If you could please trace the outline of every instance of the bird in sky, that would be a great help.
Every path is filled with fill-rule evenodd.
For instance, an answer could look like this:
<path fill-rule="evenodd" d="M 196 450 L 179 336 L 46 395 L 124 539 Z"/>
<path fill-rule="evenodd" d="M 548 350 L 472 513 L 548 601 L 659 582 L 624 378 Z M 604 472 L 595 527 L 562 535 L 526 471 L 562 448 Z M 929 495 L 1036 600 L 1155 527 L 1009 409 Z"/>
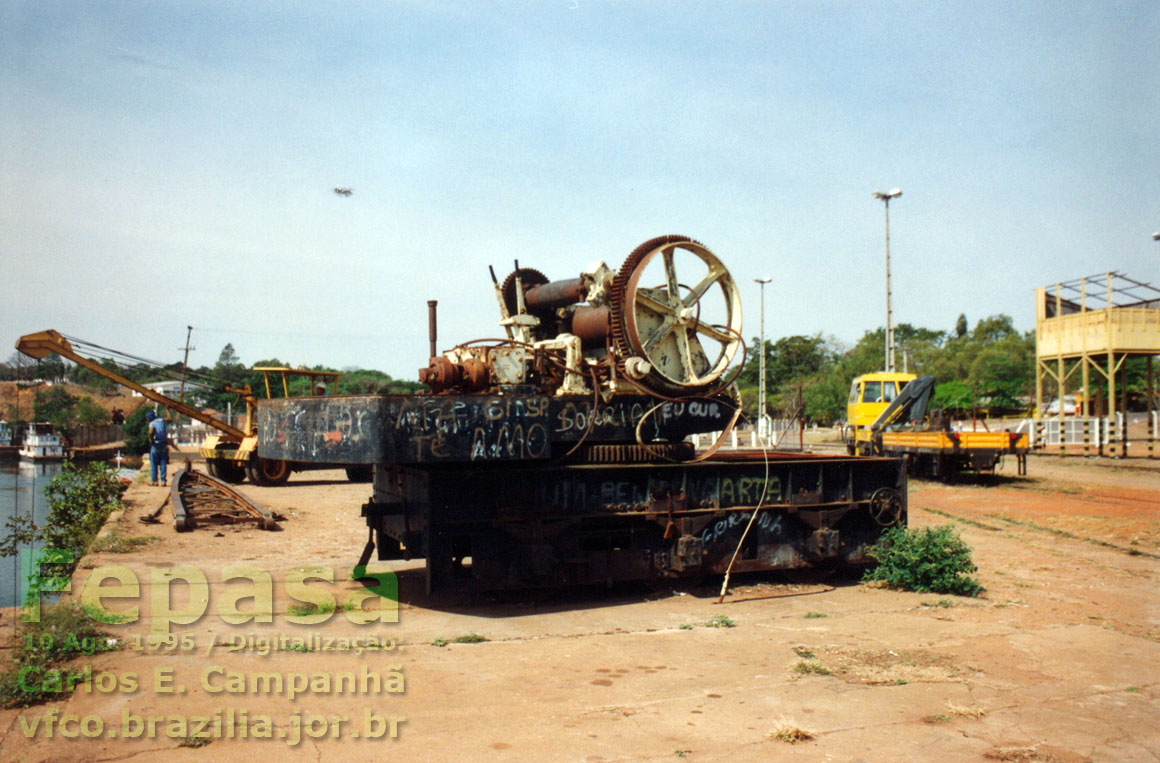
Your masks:
<path fill-rule="evenodd" d="M 348 197 L 353 193 L 351 188 L 336 187 L 333 189 L 336 194 Z"/>

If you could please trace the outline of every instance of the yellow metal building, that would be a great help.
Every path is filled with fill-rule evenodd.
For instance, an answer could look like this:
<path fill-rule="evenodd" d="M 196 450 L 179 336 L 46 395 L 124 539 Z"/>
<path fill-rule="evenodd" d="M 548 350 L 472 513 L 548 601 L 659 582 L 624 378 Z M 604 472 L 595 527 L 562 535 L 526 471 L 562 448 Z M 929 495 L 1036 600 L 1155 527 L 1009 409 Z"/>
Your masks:
<path fill-rule="evenodd" d="M 1068 390 L 1079 391 L 1077 416 L 1093 416 L 1090 386 L 1093 370 L 1108 382 L 1107 416 L 1126 407 L 1126 390 L 1120 373 L 1127 357 L 1142 356 L 1147 358 L 1148 404 L 1150 413 L 1154 396 L 1153 356 L 1160 353 L 1160 289 L 1113 272 L 1036 289 L 1036 418 L 1040 418 L 1044 409 L 1044 382 L 1049 379 L 1055 382 L 1059 417 L 1065 417 L 1064 395 Z M 1078 369 L 1079 379 L 1072 378 Z M 1117 405 L 1117 390 L 1121 399 Z"/>

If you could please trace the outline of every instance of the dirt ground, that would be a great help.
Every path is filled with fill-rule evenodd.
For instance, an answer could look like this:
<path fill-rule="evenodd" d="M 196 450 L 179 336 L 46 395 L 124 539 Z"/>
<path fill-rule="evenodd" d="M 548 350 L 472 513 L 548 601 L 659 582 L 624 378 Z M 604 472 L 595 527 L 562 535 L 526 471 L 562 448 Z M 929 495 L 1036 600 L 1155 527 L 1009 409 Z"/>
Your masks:
<path fill-rule="evenodd" d="M 842 579 L 790 581 L 774 575 L 739 578 L 725 603 L 716 605 L 717 586 L 636 588 L 498 597 L 430 597 L 423 594 L 421 561 L 384 564 L 398 573 L 401 603 L 397 623 L 352 624 L 343 612 L 314 627 L 288 623 L 287 576 L 305 564 L 349 571 L 367 536 L 358 509 L 370 486 L 344 482 L 339 472 L 302 473 L 281 489 L 243 486 L 244 492 L 284 516 L 280 533 L 235 527 L 175 534 L 170 524 L 142 525 L 136 518 L 163 503 L 164 490 L 137 483 L 126 496 L 127 511 L 110 528 L 119 535 L 157 538 L 129 553 L 86 557 L 74 586 L 100 565 L 125 564 L 142 581 L 141 622 L 107 626 L 128 648 L 95 657 L 97 672 L 141 678 L 137 691 L 76 691 L 64 702 L 0 712 L 0 756 L 4 761 L 262 759 L 350 761 L 404 757 L 417 760 L 858 760 L 1140 761 L 1160 758 L 1160 511 L 1160 470 L 1147 463 L 1033 457 L 1026 480 L 1008 476 L 956 485 L 911 482 L 911 526 L 955 523 L 972 549 L 986 593 L 976 599 L 894 592 Z M 192 649 L 133 649 L 134 635 L 149 631 L 148 598 L 168 585 L 164 572 L 183 562 L 196 564 L 210 578 L 210 612 L 191 625 L 173 625 Z M 242 561 L 273 573 L 273 623 L 230 626 L 214 613 L 240 584 L 221 582 L 224 566 Z M 204 672 L 215 666 L 246 680 L 263 673 L 308 675 L 312 688 L 293 699 L 261 685 L 220 692 L 228 673 Z M 95 738 L 67 739 L 26 730 L 51 708 L 104 726 Z M 281 739 L 225 738 L 227 708 L 251 723 L 267 715 Z M 404 683 L 324 692 L 329 676 L 366 669 Z M 221 714 L 223 731 L 201 748 L 178 720 Z M 395 648 L 360 653 L 324 649 L 325 639 L 372 635 Z M 291 645 L 262 656 L 256 636 L 309 637 L 313 652 Z M 160 691 L 157 670 L 170 669 L 185 693 Z M 147 716 L 158 716 L 155 732 L 122 738 Z M 296 717 L 321 738 L 293 741 Z M 331 591 L 359 590 L 340 573 Z M 168 588 L 177 601 L 189 593 L 180 582 Z M 105 600 L 112 610 L 134 601 Z M 246 648 L 228 651 L 236 636 Z"/>

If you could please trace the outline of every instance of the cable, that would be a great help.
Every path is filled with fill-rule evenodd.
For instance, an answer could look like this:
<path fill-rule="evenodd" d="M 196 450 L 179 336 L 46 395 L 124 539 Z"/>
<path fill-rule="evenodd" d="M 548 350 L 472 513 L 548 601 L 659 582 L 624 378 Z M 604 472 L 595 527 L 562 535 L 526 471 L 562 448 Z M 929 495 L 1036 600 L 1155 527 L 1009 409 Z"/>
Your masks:
<path fill-rule="evenodd" d="M 721 589 L 717 602 L 718 604 L 722 603 L 728 589 L 731 571 L 752 526 L 763 504 L 768 490 L 769 472 L 769 459 L 768 450 L 762 441 L 762 450 L 764 462 L 763 490 L 756 505 L 753 510 L 725 572 Z M 747 423 L 752 423 L 746 418 Z"/>

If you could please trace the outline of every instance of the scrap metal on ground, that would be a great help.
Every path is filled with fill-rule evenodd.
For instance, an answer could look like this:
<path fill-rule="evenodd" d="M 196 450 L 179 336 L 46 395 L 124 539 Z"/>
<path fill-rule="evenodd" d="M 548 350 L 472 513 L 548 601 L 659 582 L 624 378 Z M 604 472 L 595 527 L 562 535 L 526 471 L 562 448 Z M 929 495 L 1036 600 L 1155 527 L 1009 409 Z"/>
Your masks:
<path fill-rule="evenodd" d="M 176 473 L 172 480 L 170 501 L 173 509 L 175 529 L 179 532 L 187 531 L 199 526 L 254 522 L 260 529 L 271 530 L 277 529 L 277 522 L 269 510 L 245 496 L 230 485 L 213 477 L 193 470 L 187 466 Z"/>

